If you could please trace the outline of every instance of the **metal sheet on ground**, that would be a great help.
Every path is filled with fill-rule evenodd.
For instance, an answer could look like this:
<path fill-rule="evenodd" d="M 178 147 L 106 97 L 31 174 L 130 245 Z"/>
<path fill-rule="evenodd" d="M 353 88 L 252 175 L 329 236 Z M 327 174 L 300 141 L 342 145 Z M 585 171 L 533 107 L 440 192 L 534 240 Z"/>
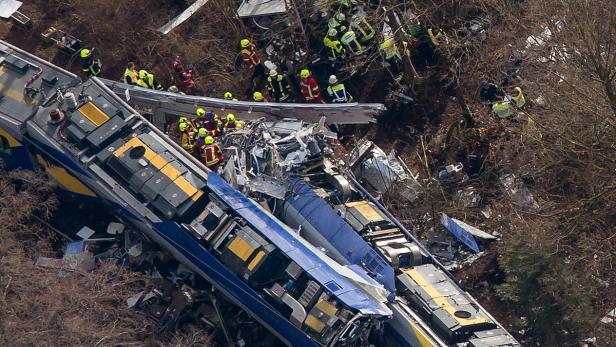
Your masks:
<path fill-rule="evenodd" d="M 166 34 L 182 23 L 190 17 L 199 9 L 210 0 L 197 0 L 179 15 L 174 18 L 166 24 L 158 29 L 159 32 Z"/>
<path fill-rule="evenodd" d="M 21 1 L 9 0 L 0 0 L 0 17 L 5 18 L 9 18 L 21 7 L 22 3 Z"/>
<path fill-rule="evenodd" d="M 271 15 L 285 13 L 286 11 L 285 0 L 244 0 L 238 9 L 237 13 L 239 17 L 249 17 Z"/>

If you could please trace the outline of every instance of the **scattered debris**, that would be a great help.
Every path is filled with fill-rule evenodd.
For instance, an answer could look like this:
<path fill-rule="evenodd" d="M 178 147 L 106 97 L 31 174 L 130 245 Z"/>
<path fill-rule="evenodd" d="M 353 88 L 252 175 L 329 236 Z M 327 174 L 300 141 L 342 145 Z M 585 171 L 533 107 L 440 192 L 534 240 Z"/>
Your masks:
<path fill-rule="evenodd" d="M 413 175 L 400 159 L 393 151 L 388 155 L 371 141 L 361 138 L 352 151 L 349 156 L 349 166 L 356 177 L 366 182 L 380 193 L 385 194 L 395 187 L 401 196 L 405 198 L 410 202 L 417 200 L 421 187 L 417 181 L 417 177 Z"/>
<path fill-rule="evenodd" d="M 609 324 L 614 322 L 614 319 L 616 319 L 616 308 L 614 308 L 605 315 L 600 321 L 605 324 Z"/>
<path fill-rule="evenodd" d="M 456 192 L 455 199 L 456 203 L 458 207 L 475 208 L 479 206 L 481 202 L 482 198 L 478 191 L 472 186 L 470 186 Z"/>
<path fill-rule="evenodd" d="M 533 196 L 522 180 L 514 174 L 507 174 L 500 177 L 499 179 L 501 183 L 512 200 L 513 203 L 519 206 L 528 210 L 535 210 L 539 209 L 539 205 L 535 200 Z"/>
<path fill-rule="evenodd" d="M 95 268 L 95 260 L 91 252 L 87 248 L 86 242 L 82 240 L 83 241 L 78 241 L 68 244 L 63 258 L 58 259 L 43 257 L 38 258 L 35 264 L 37 267 L 59 269 L 59 275 L 63 277 L 71 276 L 73 272 L 77 271 L 88 272 Z"/>

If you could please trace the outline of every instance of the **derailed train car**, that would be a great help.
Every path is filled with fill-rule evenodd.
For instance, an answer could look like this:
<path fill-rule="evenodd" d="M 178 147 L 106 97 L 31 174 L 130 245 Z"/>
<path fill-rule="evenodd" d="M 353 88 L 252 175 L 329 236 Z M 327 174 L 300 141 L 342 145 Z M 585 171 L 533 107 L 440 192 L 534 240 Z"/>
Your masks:
<path fill-rule="evenodd" d="M 118 216 L 165 249 L 207 281 L 231 303 L 246 312 L 287 346 L 514 346 L 518 343 L 471 297 L 454 283 L 415 239 L 366 192 L 339 173 L 330 183 L 307 179 L 289 179 L 289 194 L 277 200 L 272 208 L 241 193 L 217 174 L 209 171 L 127 105 L 96 79 L 82 82 L 74 75 L 5 43 L 0 44 L 0 157 L 7 168 L 42 168 L 65 189 L 81 199 L 93 199 L 104 203 Z M 319 188 L 327 193 L 317 194 Z"/>
<path fill-rule="evenodd" d="M 353 346 L 378 344 L 383 335 L 383 322 L 393 313 L 385 304 L 385 290 L 375 281 L 363 278 L 332 261 L 257 204 L 236 191 L 215 173 L 209 171 L 144 119 L 96 79 L 82 82 L 74 75 L 5 43 L 0 43 L 0 136 L 2 148 L 0 155 L 7 169 L 41 167 L 66 190 L 83 199 L 94 199 L 107 205 L 118 216 L 165 249 L 211 284 L 230 302 L 245 311 L 285 344 L 296 346 Z"/>
<path fill-rule="evenodd" d="M 308 124 L 295 120 L 283 121 L 265 121 L 249 124 L 246 129 L 228 136 L 226 140 L 227 150 L 232 156 L 230 161 L 245 163 L 243 167 L 232 169 L 230 163 L 225 169 L 225 176 L 254 198 L 267 203 L 275 215 L 340 264 L 383 285 L 389 292 L 387 305 L 393 312 L 392 319 L 385 322 L 387 346 L 518 346 L 517 341 L 484 309 L 471 296 L 458 286 L 451 275 L 406 228 L 389 213 L 354 177 L 344 164 L 334 163 L 345 157 L 335 149 L 340 146 L 335 136 L 321 124 Z"/>

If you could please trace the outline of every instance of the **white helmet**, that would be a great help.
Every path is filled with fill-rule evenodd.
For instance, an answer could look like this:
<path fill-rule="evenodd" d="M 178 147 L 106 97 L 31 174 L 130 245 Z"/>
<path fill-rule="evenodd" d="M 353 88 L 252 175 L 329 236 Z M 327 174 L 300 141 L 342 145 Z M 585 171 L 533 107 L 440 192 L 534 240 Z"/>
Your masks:
<path fill-rule="evenodd" d="M 329 78 L 329 84 L 333 84 L 338 82 L 338 80 L 336 76 L 335 75 L 331 75 Z"/>
<path fill-rule="evenodd" d="M 337 30 L 332 28 L 328 32 L 328 36 L 332 37 L 336 37 L 338 35 L 338 31 Z"/>
<path fill-rule="evenodd" d="M 338 13 L 335 15 L 335 19 L 340 22 L 345 20 L 346 18 L 344 14 L 345 13 Z"/>

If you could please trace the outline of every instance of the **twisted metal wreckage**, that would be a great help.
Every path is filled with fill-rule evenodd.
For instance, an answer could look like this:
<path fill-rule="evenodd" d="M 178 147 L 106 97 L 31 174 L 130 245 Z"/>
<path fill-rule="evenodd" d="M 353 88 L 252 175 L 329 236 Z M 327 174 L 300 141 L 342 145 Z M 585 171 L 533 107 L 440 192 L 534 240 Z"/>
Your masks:
<path fill-rule="evenodd" d="M 0 138 L 4 150 L 0 154 L 7 168 L 43 169 L 74 199 L 103 206 L 114 218 L 106 230 L 83 230 L 69 236 L 77 241 L 68 248 L 63 271 L 96 266 L 92 258 L 116 260 L 120 265 L 142 272 L 149 284 L 141 294 L 129 299 L 129 305 L 145 310 L 157 324 L 160 336 L 188 322 L 207 328 L 217 336 L 234 345 L 351 346 L 518 346 L 516 341 L 497 321 L 457 284 L 440 262 L 370 193 L 402 184 L 406 199 L 415 200 L 419 185 L 399 161 L 364 141 L 348 157 L 340 156 L 338 138 L 311 114 L 306 124 L 301 119 L 307 105 L 266 105 L 261 107 L 290 107 L 296 120 L 278 120 L 262 110 L 264 119 L 247 120 L 246 129 L 227 135 L 223 142 L 228 159 L 220 174 L 209 171 L 98 79 L 81 81 L 78 77 L 3 41 L 0 45 Z M 257 106 L 205 98 L 189 97 L 194 104 L 242 108 Z M 177 96 L 131 88 L 132 102 L 140 92 L 162 104 Z M 341 105 L 339 109 L 359 108 L 363 105 Z M 49 260 L 41 259 L 40 266 L 49 266 Z"/>

